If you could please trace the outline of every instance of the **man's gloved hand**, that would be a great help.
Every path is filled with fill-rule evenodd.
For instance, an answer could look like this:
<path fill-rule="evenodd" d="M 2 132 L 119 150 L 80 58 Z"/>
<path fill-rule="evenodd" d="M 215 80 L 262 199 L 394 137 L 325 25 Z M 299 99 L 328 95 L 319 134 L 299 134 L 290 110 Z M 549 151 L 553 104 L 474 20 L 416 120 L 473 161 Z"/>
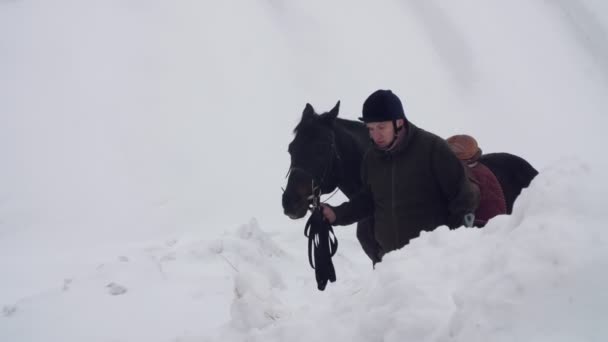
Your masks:
<path fill-rule="evenodd" d="M 473 213 L 469 213 L 465 215 L 463 220 L 464 224 L 465 227 L 469 227 L 469 228 L 474 226 L 475 216 Z"/>

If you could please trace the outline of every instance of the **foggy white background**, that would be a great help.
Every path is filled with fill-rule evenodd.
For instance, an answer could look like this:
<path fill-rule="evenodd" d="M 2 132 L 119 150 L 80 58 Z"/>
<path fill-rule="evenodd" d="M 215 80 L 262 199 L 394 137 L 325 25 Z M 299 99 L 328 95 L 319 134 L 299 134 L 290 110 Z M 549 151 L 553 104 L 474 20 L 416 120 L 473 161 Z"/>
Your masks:
<path fill-rule="evenodd" d="M 420 126 L 445 137 L 460 132 L 476 136 L 485 152 L 506 151 L 523 156 L 539 169 L 568 155 L 590 160 L 603 159 L 608 73 L 608 39 L 606 33 L 606 6 L 600 1 L 458 1 L 362 1 L 306 2 L 268 1 L 57 1 L 3 1 L 0 5 L 0 161 L 0 213 L 2 234 L 20 234 L 31 230 L 51 240 L 57 230 L 68 230 L 76 239 L 101 240 L 116 234 L 139 236 L 141 232 L 162 233 L 169 231 L 237 225 L 255 216 L 263 225 L 290 225 L 280 209 L 280 187 L 289 162 L 286 147 L 307 101 L 320 112 L 330 109 L 337 100 L 342 100 L 342 118 L 357 118 L 364 98 L 379 87 L 393 89 L 404 101 L 409 119 Z"/>

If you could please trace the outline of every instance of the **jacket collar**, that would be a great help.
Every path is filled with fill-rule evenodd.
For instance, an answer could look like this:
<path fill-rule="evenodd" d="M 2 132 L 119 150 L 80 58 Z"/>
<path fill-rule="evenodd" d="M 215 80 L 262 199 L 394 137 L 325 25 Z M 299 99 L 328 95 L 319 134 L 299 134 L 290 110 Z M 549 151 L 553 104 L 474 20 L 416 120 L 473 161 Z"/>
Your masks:
<path fill-rule="evenodd" d="M 415 125 L 408 121 L 407 127 L 403 129 L 405 129 L 405 135 L 401 138 L 397 138 L 398 140 L 394 146 L 388 150 L 383 150 L 378 148 L 374 146 L 374 151 L 381 156 L 384 157 L 390 158 L 402 153 L 402 152 L 406 150 L 417 133 L 418 129 Z"/>

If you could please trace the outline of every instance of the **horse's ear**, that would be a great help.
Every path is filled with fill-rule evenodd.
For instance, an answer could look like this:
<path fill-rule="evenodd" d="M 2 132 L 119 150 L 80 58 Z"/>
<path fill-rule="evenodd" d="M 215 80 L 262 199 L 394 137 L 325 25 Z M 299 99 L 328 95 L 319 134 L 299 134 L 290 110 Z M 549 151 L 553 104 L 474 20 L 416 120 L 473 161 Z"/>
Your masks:
<path fill-rule="evenodd" d="M 301 121 L 304 122 L 306 122 L 312 119 L 315 115 L 315 111 L 313 107 L 308 103 L 307 103 L 303 112 Z"/>
<path fill-rule="evenodd" d="M 338 101 L 334 107 L 328 112 L 322 115 L 323 119 L 323 121 L 327 123 L 328 124 L 333 125 L 339 113 L 340 101 Z"/>
<path fill-rule="evenodd" d="M 331 120 L 335 120 L 337 117 L 339 113 L 340 101 L 338 101 L 334 107 L 328 112 L 328 115 Z"/>

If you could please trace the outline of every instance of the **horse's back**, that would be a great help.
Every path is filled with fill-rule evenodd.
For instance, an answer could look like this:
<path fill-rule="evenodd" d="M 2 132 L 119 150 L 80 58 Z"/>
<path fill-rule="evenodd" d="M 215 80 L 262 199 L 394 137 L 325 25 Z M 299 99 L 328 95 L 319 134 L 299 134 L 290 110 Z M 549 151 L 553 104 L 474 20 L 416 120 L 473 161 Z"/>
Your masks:
<path fill-rule="evenodd" d="M 502 187 L 507 205 L 507 212 L 509 215 L 512 211 L 514 202 L 517 197 L 521 193 L 522 189 L 528 187 L 533 179 L 538 175 L 538 171 L 529 163 L 524 159 L 515 155 L 507 153 L 490 153 L 482 156 L 479 161 L 489 168 L 495 175 Z"/>

